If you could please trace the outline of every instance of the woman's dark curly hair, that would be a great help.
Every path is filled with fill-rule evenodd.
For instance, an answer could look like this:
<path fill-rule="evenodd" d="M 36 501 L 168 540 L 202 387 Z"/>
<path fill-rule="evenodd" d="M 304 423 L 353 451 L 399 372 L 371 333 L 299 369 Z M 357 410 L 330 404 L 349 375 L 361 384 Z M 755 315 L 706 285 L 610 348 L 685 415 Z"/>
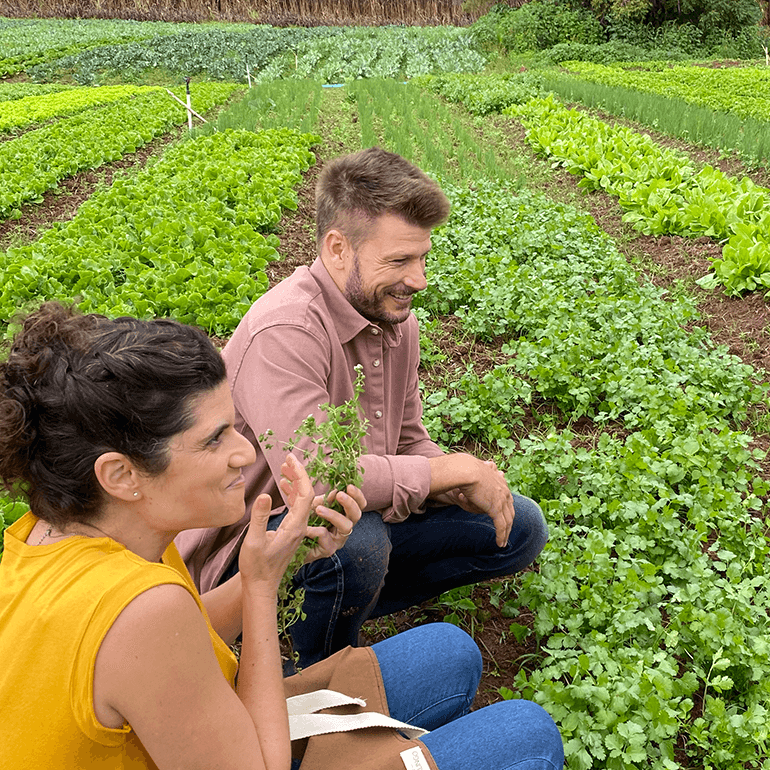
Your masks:
<path fill-rule="evenodd" d="M 58 303 L 48 302 L 27 316 L 0 366 L 0 478 L 7 489 L 23 491 L 34 514 L 56 526 L 97 517 L 104 499 L 93 469 L 96 458 L 110 450 L 127 455 L 144 472 L 154 476 L 164 471 L 170 462 L 169 439 L 192 426 L 195 397 L 215 388 L 227 378 L 222 358 L 203 331 L 169 320 L 143 321 L 127 317 L 111 320 L 96 314 L 83 315 Z"/>

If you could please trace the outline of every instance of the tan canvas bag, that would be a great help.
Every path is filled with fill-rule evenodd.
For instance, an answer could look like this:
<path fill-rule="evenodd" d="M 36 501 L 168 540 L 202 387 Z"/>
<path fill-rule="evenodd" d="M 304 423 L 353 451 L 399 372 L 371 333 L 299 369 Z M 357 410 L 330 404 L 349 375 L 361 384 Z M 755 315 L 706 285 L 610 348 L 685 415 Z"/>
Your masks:
<path fill-rule="evenodd" d="M 348 648 L 284 680 L 289 709 L 293 757 L 302 759 L 302 770 L 439 770 L 428 749 L 415 738 L 427 732 L 390 718 L 387 700 L 377 659 L 371 648 Z"/>

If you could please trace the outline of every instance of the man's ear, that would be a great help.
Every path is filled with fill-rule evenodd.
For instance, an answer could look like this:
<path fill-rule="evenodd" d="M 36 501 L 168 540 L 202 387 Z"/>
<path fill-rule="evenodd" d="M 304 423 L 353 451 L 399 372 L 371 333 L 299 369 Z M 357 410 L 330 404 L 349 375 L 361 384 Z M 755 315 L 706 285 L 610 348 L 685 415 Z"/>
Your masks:
<path fill-rule="evenodd" d="M 352 253 L 351 245 L 347 237 L 340 231 L 336 229 L 332 229 L 327 232 L 322 241 L 321 257 L 329 270 L 344 271 L 348 263 L 349 258 Z"/>
<path fill-rule="evenodd" d="M 99 456 L 94 464 L 94 471 L 97 479 L 102 488 L 109 496 L 126 501 L 137 501 L 141 497 L 140 478 L 136 468 L 129 458 L 119 452 L 108 452 Z"/>

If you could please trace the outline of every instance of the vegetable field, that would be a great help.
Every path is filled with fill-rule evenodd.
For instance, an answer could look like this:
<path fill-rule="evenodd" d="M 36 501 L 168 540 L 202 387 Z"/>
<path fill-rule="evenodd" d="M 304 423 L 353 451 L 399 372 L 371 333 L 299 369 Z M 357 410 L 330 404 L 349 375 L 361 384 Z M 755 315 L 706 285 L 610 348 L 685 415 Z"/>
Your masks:
<path fill-rule="evenodd" d="M 462 29 L 269 28 L 264 26 L 0 20 L 6 79 L 0 86 L 0 328 L 9 336 L 15 314 L 47 297 L 76 302 L 87 312 L 177 317 L 225 341 L 249 305 L 277 280 L 314 258 L 312 184 L 321 165 L 338 154 L 377 144 L 402 154 L 438 178 L 453 203 L 450 221 L 434 233 L 426 290 L 418 296 L 426 425 L 439 443 L 494 458 L 514 488 L 542 503 L 551 538 L 534 569 L 512 579 L 450 593 L 418 609 L 368 625 L 370 639 L 436 617 L 461 624 L 481 642 L 485 663 L 482 699 L 529 698 L 545 706 L 562 730 L 569 770 L 768 770 L 770 764 L 770 544 L 768 540 L 770 329 L 770 183 L 764 150 L 770 68 L 757 61 L 719 71 L 690 64 L 605 67 L 576 61 L 561 69 L 493 68 Z M 192 107 L 208 121 L 188 133 L 186 111 L 166 90 L 185 100 L 184 77 L 191 77 Z M 23 514 L 25 504 L 0 497 L 0 529 Z M 104 174 L 105 183 L 82 190 L 73 182 L 86 173 Z M 169 141 L 145 160 L 136 150 L 164 135 Z M 719 129 L 730 122 L 753 140 Z"/>

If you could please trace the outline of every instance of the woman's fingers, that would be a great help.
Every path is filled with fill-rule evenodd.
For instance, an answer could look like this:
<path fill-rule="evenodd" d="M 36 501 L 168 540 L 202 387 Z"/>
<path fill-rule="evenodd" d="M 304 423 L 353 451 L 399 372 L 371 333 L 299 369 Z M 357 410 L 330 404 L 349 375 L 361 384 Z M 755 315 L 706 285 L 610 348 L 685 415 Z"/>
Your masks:
<path fill-rule="evenodd" d="M 316 514 L 331 526 L 308 527 L 308 536 L 318 538 L 315 545 L 306 556 L 306 562 L 329 556 L 344 546 L 356 523 L 360 520 L 362 513 L 362 506 L 366 506 L 366 501 L 361 490 L 349 484 L 346 492 L 334 491 L 328 497 L 328 503 L 336 501 L 343 509 L 343 513 L 336 511 L 325 505 L 317 505 L 315 509 Z"/>
<path fill-rule="evenodd" d="M 278 485 L 286 498 L 289 509 L 286 519 L 303 517 L 307 520 L 314 497 L 312 485 L 305 469 L 297 458 L 292 454 L 288 454 L 281 468 L 282 477 Z"/>

